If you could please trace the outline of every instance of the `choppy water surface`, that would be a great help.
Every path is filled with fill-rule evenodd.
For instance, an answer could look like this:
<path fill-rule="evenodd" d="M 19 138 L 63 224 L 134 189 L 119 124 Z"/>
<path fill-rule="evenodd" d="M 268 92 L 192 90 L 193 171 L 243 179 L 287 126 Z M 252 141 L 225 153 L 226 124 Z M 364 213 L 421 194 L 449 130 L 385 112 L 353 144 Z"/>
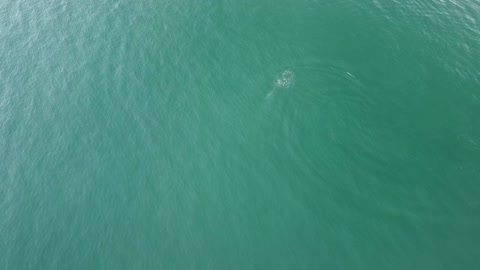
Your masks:
<path fill-rule="evenodd" d="M 470 269 L 479 269 L 480 247 L 480 4 L 476 0 L 354 1 L 290 0 L 230 1 L 134 1 L 8 0 L 0 2 L 0 269 Z"/>

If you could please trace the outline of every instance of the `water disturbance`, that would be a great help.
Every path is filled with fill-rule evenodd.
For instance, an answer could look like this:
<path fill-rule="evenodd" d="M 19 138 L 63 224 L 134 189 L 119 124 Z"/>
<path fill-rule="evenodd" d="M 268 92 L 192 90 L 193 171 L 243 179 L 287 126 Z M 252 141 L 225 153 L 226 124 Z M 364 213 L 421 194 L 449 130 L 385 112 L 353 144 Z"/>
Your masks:
<path fill-rule="evenodd" d="M 382 0 L 364 1 L 342 0 L 175 1 L 91 0 L 6 0 L 0 2 L 0 269 L 343 269 L 478 269 L 480 262 L 480 70 L 480 2 L 472 0 Z"/>

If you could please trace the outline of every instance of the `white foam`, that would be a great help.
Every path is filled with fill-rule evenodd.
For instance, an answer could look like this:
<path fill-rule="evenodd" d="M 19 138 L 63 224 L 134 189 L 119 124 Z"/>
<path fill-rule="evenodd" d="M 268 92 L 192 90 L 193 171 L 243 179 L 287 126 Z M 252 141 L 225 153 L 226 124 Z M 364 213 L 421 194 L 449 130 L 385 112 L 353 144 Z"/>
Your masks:
<path fill-rule="evenodd" d="M 284 71 L 277 75 L 275 85 L 276 88 L 288 88 L 293 85 L 295 75 L 293 71 L 288 70 L 284 70 Z"/>

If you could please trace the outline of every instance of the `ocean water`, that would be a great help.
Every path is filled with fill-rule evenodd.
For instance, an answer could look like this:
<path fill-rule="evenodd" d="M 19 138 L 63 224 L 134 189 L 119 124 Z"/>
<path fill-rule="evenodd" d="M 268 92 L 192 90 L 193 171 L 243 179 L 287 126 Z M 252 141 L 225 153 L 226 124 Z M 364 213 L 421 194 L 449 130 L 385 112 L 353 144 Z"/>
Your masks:
<path fill-rule="evenodd" d="M 480 3 L 475 0 L 335 0 L 260 0 L 256 1 L 114 0 L 5 0 L 0 2 L 0 269 L 410 269 L 480 269 Z"/>

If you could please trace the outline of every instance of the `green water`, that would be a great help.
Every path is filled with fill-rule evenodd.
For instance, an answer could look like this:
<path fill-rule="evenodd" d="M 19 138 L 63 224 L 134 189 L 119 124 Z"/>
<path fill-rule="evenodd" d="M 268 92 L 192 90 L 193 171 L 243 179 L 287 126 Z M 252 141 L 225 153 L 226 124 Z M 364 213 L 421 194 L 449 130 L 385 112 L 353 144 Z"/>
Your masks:
<path fill-rule="evenodd" d="M 375 0 L 371 1 L 281 0 L 235 1 L 135 0 L 6 0 L 0 2 L 0 269 L 434 269 L 480 269 L 480 2 L 473 0 Z"/>

